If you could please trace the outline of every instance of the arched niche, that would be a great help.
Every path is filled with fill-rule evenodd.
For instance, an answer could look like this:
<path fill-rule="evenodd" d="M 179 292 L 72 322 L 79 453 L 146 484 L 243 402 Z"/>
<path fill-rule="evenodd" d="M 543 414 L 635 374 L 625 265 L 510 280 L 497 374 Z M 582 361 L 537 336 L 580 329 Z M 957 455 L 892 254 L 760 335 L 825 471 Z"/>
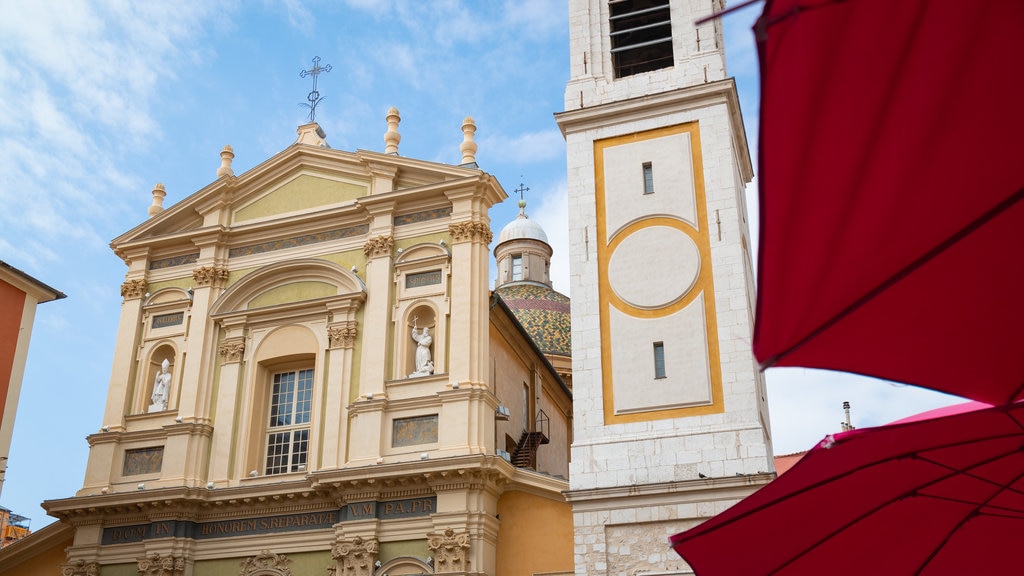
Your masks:
<path fill-rule="evenodd" d="M 158 342 L 150 349 L 143 367 L 139 389 L 143 392 L 142 397 L 136 399 L 137 413 L 162 411 L 153 407 L 153 394 L 157 376 L 161 371 L 162 363 L 167 359 L 170 382 L 167 392 L 167 405 L 164 409 L 172 409 L 176 404 L 177 392 L 179 388 L 180 376 L 177 372 L 177 351 L 174 345 L 169 342 Z"/>
<path fill-rule="evenodd" d="M 440 355 L 444 348 L 440 345 L 445 332 L 439 328 L 438 312 L 432 302 L 425 300 L 413 302 L 405 309 L 404 320 L 401 324 L 404 333 L 403 344 L 400 348 L 400 357 L 402 361 L 399 368 L 400 377 L 424 376 L 428 374 L 417 372 L 417 355 L 420 347 L 419 343 L 425 334 L 429 336 L 429 344 L 427 348 L 431 365 L 429 374 L 440 373 L 445 371 L 443 359 Z"/>
<path fill-rule="evenodd" d="M 381 565 L 382 566 L 374 571 L 374 576 L 406 576 L 434 574 L 433 566 L 424 561 L 412 556 L 404 556 L 395 558 Z"/>

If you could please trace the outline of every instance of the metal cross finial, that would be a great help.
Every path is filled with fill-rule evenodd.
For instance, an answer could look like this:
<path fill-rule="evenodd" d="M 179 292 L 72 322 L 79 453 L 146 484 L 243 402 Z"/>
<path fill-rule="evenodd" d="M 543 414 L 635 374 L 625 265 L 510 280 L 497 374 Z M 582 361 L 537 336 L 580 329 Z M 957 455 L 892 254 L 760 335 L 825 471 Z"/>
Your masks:
<path fill-rule="evenodd" d="M 519 194 L 520 196 L 520 200 L 524 200 L 524 192 L 526 192 L 530 190 L 530 188 L 526 187 L 525 186 L 521 180 L 519 187 L 514 190 L 514 192 Z"/>
<path fill-rule="evenodd" d="M 307 96 L 308 104 L 304 103 L 300 103 L 301 106 L 305 106 L 310 109 L 309 116 L 309 122 L 315 122 L 315 109 L 318 103 L 325 98 L 322 98 L 317 90 L 317 78 L 320 73 L 330 72 L 332 69 L 332 65 L 320 66 L 321 57 L 317 56 L 312 59 L 313 67 L 309 70 L 304 70 L 300 72 L 300 77 L 304 78 L 308 76 L 313 76 L 313 89 Z"/>

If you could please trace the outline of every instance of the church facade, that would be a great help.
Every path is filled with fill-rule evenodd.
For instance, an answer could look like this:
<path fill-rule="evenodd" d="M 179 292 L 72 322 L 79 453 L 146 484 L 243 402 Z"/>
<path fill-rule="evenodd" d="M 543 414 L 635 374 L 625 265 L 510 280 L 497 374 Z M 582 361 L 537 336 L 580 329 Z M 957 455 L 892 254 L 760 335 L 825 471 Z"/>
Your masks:
<path fill-rule="evenodd" d="M 225 146 L 215 181 L 165 210 L 163 186 L 155 187 L 149 218 L 110 244 L 127 266 L 119 329 L 102 428 L 88 437 L 89 456 L 83 488 L 73 497 L 43 503 L 48 512 L 74 531 L 59 570 L 66 576 L 376 574 L 509 574 L 572 571 L 571 514 L 562 494 L 567 484 L 572 407 L 570 390 L 506 304 L 488 290 L 490 207 L 507 196 L 499 183 L 475 164 L 472 120 L 467 118 L 453 151 L 458 165 L 429 162 L 398 156 L 398 110 L 389 110 L 384 152 L 333 150 L 315 122 L 299 127 L 296 143 L 238 177 L 232 171 L 233 150 Z"/>

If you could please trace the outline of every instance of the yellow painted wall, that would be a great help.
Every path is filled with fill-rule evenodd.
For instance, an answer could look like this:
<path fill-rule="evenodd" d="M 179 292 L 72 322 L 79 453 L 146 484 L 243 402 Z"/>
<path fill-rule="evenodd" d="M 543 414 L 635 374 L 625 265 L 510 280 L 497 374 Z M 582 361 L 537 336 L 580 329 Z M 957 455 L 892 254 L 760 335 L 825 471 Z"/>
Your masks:
<path fill-rule="evenodd" d="M 293 575 L 314 575 L 327 574 L 327 566 L 334 566 L 334 561 L 329 550 L 318 552 L 296 553 L 284 554 L 290 561 L 287 565 Z M 194 563 L 193 576 L 239 576 L 241 563 L 247 558 L 235 558 L 198 561 Z M 100 576 L 129 576 L 129 574 L 119 574 L 108 575 L 104 569 Z M 130 576 L 138 576 L 137 565 Z M 268 543 L 269 550 L 274 551 L 272 545 Z"/>
<path fill-rule="evenodd" d="M 66 561 L 65 549 L 73 544 L 73 534 L 69 534 L 67 538 L 56 542 L 52 547 L 28 560 L 17 564 L 6 570 L 0 570 L 0 574 L 15 576 L 54 576 L 60 574 L 60 565 Z M 133 576 L 138 576 L 137 569 Z"/>
<path fill-rule="evenodd" d="M 235 222 L 239 222 L 336 204 L 367 195 L 367 186 L 337 181 L 303 174 L 237 211 L 234 215 Z"/>
<path fill-rule="evenodd" d="M 497 546 L 497 576 L 528 576 L 535 573 L 556 572 L 570 572 L 574 571 L 573 524 L 571 506 L 565 502 L 559 502 L 518 491 L 510 491 L 501 496 L 498 503 L 498 515 L 500 523 Z"/>
<path fill-rule="evenodd" d="M 411 540 L 388 542 L 380 542 L 378 558 L 383 564 L 395 558 L 411 556 L 424 559 L 432 555 L 425 540 Z"/>

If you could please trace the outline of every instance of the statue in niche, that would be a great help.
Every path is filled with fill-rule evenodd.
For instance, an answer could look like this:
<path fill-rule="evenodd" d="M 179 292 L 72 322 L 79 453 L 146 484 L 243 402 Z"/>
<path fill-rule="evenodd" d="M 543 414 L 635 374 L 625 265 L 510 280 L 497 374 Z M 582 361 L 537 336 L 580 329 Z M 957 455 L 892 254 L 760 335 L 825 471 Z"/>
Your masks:
<path fill-rule="evenodd" d="M 432 343 L 432 337 L 429 332 L 429 328 L 425 327 L 419 330 L 417 326 L 417 317 L 414 317 L 414 324 L 411 333 L 411 337 L 417 344 L 417 348 L 415 352 L 415 371 L 408 377 L 418 377 L 433 374 L 434 370 L 434 365 L 431 358 L 430 347 Z"/>
<path fill-rule="evenodd" d="M 155 377 L 151 399 L 151 404 L 148 410 L 151 413 L 167 410 L 169 389 L 171 381 L 171 375 L 169 371 L 169 360 L 165 358 L 162 363 L 160 370 Z"/>

